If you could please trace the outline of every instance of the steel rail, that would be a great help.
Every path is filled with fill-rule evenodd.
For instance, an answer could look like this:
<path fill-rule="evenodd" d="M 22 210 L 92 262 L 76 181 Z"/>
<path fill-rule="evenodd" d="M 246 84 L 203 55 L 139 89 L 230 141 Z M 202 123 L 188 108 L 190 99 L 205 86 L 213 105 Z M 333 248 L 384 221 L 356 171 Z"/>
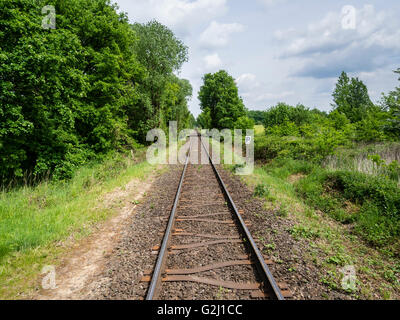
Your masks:
<path fill-rule="evenodd" d="M 229 201 L 229 203 L 235 214 L 238 221 L 239 221 L 239 225 L 242 230 L 243 234 L 250 245 L 252 253 L 256 259 L 256 264 L 257 268 L 261 274 L 267 281 L 264 285 L 269 286 L 272 292 L 277 300 L 285 300 L 279 287 L 267 265 L 253 238 L 236 206 L 225 185 L 217 169 L 214 164 L 212 159 L 206 147 L 205 146 L 200 133 L 198 133 L 202 145 L 209 159 L 210 163 L 225 194 Z"/>
<path fill-rule="evenodd" d="M 153 300 L 157 298 L 158 293 L 157 289 L 158 289 L 162 279 L 161 278 L 164 266 L 166 261 L 168 246 L 170 242 L 171 236 L 171 232 L 174 226 L 176 213 L 179 202 L 182 187 L 189 161 L 192 146 L 192 142 L 190 142 L 189 150 L 187 154 L 185 165 L 183 170 L 179 185 L 175 198 L 174 203 L 169 220 L 165 235 L 159 253 L 157 261 L 150 284 L 146 298 L 146 300 Z"/>

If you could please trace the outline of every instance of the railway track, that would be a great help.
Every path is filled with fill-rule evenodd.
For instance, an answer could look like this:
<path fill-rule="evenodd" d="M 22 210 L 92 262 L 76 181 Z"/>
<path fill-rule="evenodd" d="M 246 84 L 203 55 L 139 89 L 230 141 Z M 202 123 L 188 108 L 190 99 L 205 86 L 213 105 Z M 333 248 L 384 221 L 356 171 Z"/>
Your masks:
<path fill-rule="evenodd" d="M 189 300 L 198 297 L 212 299 L 216 297 L 235 300 L 256 299 L 264 299 L 283 300 L 292 295 L 285 284 L 276 282 L 267 265 L 273 263 L 264 258 L 248 229 L 249 222 L 242 218 L 241 211 L 237 208 L 226 187 L 206 148 L 208 144 L 207 140 L 196 135 L 189 138 L 189 149 L 170 216 L 166 218 L 168 222 L 161 245 L 152 248 L 152 252 L 158 256 L 154 270 L 147 270 L 141 281 L 149 283 L 146 300 L 172 300 L 176 299 Z M 200 160 L 202 154 L 207 156 L 208 164 L 196 165 Z"/>

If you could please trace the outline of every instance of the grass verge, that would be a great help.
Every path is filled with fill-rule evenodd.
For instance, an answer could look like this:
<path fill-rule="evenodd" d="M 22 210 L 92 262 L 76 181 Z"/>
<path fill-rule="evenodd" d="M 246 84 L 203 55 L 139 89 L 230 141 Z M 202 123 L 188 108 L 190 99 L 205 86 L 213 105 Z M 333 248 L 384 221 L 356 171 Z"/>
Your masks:
<path fill-rule="evenodd" d="M 303 254 L 309 263 L 315 264 L 320 271 L 320 281 L 330 289 L 346 293 L 357 299 L 400 299 L 400 263 L 391 246 L 375 247 L 366 242 L 362 234 L 357 232 L 357 225 L 349 223 L 344 224 L 335 217 L 322 210 L 312 202 L 305 200 L 298 191 L 300 185 L 304 191 L 307 179 L 312 179 L 313 170 L 312 166 L 304 162 L 293 162 L 289 161 L 285 164 L 281 163 L 278 167 L 265 166 L 256 168 L 253 175 L 243 176 L 243 181 L 258 192 L 258 196 L 265 199 L 265 207 L 278 213 L 283 211 L 287 213 L 282 217 L 294 221 L 294 227 L 289 231 L 295 239 L 306 239 L 309 243 L 309 249 Z M 355 290 L 343 290 L 341 283 L 343 277 L 342 268 L 346 266 L 355 266 L 357 281 Z M 365 221 L 361 221 L 361 227 Z"/>
<path fill-rule="evenodd" d="M 62 182 L 45 182 L 35 187 L 25 187 L 0 194 L 0 299 L 8 299 L 23 298 L 28 288 L 32 286 L 32 280 L 40 273 L 43 266 L 49 264 L 56 264 L 59 256 L 67 249 L 61 243 L 72 238 L 78 240 L 90 234 L 93 226 L 107 219 L 113 214 L 113 210 L 97 205 L 103 196 L 117 187 L 123 186 L 132 180 L 137 179 L 143 181 L 157 168 L 144 161 L 144 150 L 142 150 L 138 161 L 134 161 L 129 157 L 115 155 L 101 163 L 95 163 L 79 169 L 71 180 Z"/>
<path fill-rule="evenodd" d="M 354 299 L 400 299 L 400 274 L 398 226 L 398 219 L 392 220 L 398 209 L 398 190 L 395 182 L 377 177 L 370 177 L 358 172 L 329 171 L 305 161 L 282 160 L 268 165 L 257 165 L 252 175 L 242 176 L 242 181 L 255 191 L 255 196 L 264 199 L 266 208 L 276 213 L 284 219 L 291 219 L 294 223 L 294 227 L 287 231 L 297 240 L 307 240 L 308 247 L 304 254 L 305 263 L 315 264 L 320 273 L 320 282 L 330 289 L 348 294 Z M 356 274 L 356 289 L 343 289 L 342 282 L 344 277 L 343 268 L 354 267 Z M 226 169 L 235 172 L 235 165 L 225 165 Z"/>

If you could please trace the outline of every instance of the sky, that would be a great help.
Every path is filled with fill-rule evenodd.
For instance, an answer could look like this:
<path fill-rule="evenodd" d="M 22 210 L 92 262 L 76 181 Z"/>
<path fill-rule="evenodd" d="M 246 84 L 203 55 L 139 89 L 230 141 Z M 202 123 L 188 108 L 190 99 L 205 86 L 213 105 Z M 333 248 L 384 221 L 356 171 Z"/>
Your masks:
<path fill-rule="evenodd" d="M 189 48 L 189 61 L 184 64 L 179 76 L 189 80 L 193 87 L 193 96 L 189 104 L 191 112 L 197 117 L 201 112 L 199 102 L 197 98 L 204 74 L 211 73 L 224 69 L 235 78 L 240 94 L 248 110 L 265 110 L 282 101 L 293 105 L 300 103 L 308 107 L 327 111 L 331 110 L 332 95 L 337 79 L 342 71 L 346 71 L 350 76 L 358 77 L 367 85 L 371 99 L 375 102 L 379 101 L 382 91 L 386 93 L 398 86 L 398 76 L 392 72 L 400 67 L 400 1 L 396 0 L 345 1 L 339 0 L 178 0 L 114 0 L 119 5 L 120 10 L 127 13 L 131 22 L 144 23 L 154 19 L 169 27 Z"/>

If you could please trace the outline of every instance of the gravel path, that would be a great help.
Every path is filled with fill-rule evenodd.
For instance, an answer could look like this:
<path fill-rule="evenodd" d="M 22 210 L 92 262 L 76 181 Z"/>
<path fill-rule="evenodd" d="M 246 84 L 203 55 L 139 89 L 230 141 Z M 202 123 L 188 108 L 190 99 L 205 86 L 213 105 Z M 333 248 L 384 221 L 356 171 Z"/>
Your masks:
<path fill-rule="evenodd" d="M 153 187 L 143 204 L 138 207 L 136 215 L 132 219 L 130 226 L 123 232 L 119 245 L 114 249 L 104 270 L 94 283 L 92 292 L 87 299 L 112 299 L 135 300 L 144 298 L 148 287 L 148 283 L 140 282 L 145 270 L 153 270 L 157 257 L 151 249 L 155 246 L 161 244 L 163 235 L 173 203 L 183 166 L 171 166 L 169 170 L 153 183 Z M 295 299 L 321 299 L 327 296 L 333 299 L 347 299 L 346 295 L 330 291 L 319 282 L 319 272 L 312 264 L 304 262 L 303 253 L 308 245 L 306 242 L 294 240 L 288 231 L 292 226 L 289 220 L 283 219 L 264 209 L 261 200 L 254 198 L 252 192 L 235 176 L 218 166 L 221 175 L 239 210 L 243 210 L 243 218 L 251 223 L 247 226 L 255 239 L 260 239 L 259 246 L 265 257 L 276 261 L 270 268 L 277 282 L 286 282 Z M 232 220 L 232 215 L 227 206 L 212 171 L 210 165 L 189 165 L 180 204 L 177 215 L 180 217 L 208 216 L 206 218 L 221 221 Z M 246 254 L 246 248 L 242 243 L 228 244 L 224 243 L 216 245 L 187 250 L 179 250 L 177 254 L 169 255 L 167 261 L 167 269 L 187 269 L 224 261 L 235 260 Z M 169 300 L 188 299 L 202 300 L 207 299 L 250 299 L 250 291 L 231 290 L 190 282 L 168 282 L 163 284 L 160 298 Z M 260 282 L 254 268 L 250 265 L 229 267 L 205 272 L 195 275 L 208 278 L 245 283 Z M 235 226 L 227 224 L 187 221 L 178 221 L 175 227 L 188 233 L 233 236 L 239 235 Z M 175 246 L 194 242 L 209 241 L 199 237 L 193 238 L 174 236 L 171 244 Z M 263 246 L 266 244 L 275 244 L 273 249 Z M 218 213 L 215 217 L 207 215 Z"/>
<path fill-rule="evenodd" d="M 310 244 L 304 240 L 295 240 L 289 232 L 293 225 L 291 221 L 287 219 L 279 217 L 275 212 L 265 210 L 261 200 L 253 197 L 253 193 L 245 184 L 240 181 L 240 177 L 236 176 L 218 166 L 218 169 L 237 207 L 244 211 L 243 218 L 251 222 L 249 229 L 253 236 L 259 243 L 259 248 L 263 253 L 268 254 L 275 263 L 270 268 L 274 276 L 278 281 L 287 283 L 290 290 L 294 296 L 293 298 L 298 300 L 321 299 L 327 298 L 336 300 L 341 299 L 351 299 L 348 295 L 330 290 L 320 282 L 321 275 L 318 269 L 303 257 L 308 250 Z M 273 244 L 273 246 L 267 246 Z"/>
<path fill-rule="evenodd" d="M 147 284 L 140 282 L 145 270 L 149 270 L 153 269 L 157 256 L 152 254 L 152 247 L 161 243 L 163 237 L 160 233 L 165 230 L 166 221 L 164 218 L 168 216 L 172 207 L 174 198 L 177 188 L 182 170 L 182 166 L 171 166 L 169 171 L 164 174 L 154 182 L 152 189 L 142 204 L 137 208 L 137 212 L 128 228 L 123 232 L 119 245 L 114 249 L 104 270 L 95 282 L 92 292 L 86 299 L 103 299 L 136 300 L 142 299 L 146 295 Z"/>

